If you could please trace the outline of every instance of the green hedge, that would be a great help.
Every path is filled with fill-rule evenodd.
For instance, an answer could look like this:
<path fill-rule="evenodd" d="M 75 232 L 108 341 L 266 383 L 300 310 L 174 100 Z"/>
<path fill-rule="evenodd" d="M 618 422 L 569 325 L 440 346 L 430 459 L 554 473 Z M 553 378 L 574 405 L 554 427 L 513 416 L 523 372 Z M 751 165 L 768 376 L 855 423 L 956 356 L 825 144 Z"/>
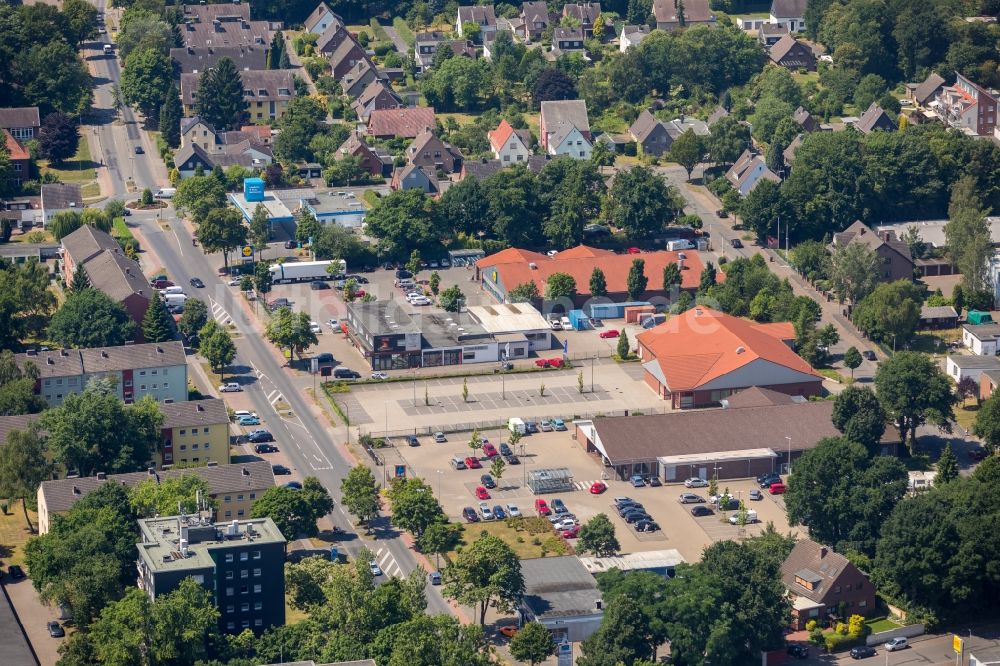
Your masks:
<path fill-rule="evenodd" d="M 861 636 L 857 636 L 849 634 L 844 635 L 834 632 L 824 635 L 824 643 L 828 653 L 846 650 L 858 645 L 864 644 L 864 638 Z"/>

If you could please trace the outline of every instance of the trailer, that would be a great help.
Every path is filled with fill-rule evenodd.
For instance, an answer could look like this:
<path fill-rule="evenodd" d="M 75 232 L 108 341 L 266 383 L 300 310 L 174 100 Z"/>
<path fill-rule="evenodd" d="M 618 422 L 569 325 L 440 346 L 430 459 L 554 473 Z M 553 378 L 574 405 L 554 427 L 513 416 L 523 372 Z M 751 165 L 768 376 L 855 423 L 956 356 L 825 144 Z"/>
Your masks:
<path fill-rule="evenodd" d="M 647 301 L 637 301 L 635 302 L 613 303 L 594 303 L 590 304 L 590 317 L 593 319 L 621 319 L 625 317 L 625 309 L 640 306 L 648 306 L 651 304 Z"/>
<path fill-rule="evenodd" d="M 333 279 L 335 274 L 342 274 L 346 272 L 346 262 L 342 260 L 328 260 L 324 261 L 298 262 L 271 265 L 269 269 L 274 284 Z"/>
<path fill-rule="evenodd" d="M 573 329 L 578 331 L 590 328 L 590 319 L 583 310 L 575 309 L 568 313 L 569 320 Z"/>

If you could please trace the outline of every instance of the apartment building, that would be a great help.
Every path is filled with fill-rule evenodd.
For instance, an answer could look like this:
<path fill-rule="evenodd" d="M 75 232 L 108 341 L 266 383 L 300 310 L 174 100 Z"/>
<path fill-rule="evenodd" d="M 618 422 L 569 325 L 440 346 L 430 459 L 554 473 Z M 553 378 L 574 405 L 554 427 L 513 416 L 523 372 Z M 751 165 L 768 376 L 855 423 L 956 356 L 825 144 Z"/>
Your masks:
<path fill-rule="evenodd" d="M 180 463 L 184 464 L 189 463 L 197 464 L 206 462 L 229 463 L 229 418 L 225 402 L 219 399 L 169 403 L 161 406 L 164 419 L 161 444 L 156 452 L 155 461 L 159 468 Z"/>

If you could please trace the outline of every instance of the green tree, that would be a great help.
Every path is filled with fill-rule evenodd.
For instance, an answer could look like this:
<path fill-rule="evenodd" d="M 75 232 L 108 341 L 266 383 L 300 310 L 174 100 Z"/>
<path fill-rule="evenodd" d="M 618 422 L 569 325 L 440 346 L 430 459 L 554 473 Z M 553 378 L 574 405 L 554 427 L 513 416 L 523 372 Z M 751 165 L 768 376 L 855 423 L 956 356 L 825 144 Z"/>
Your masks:
<path fill-rule="evenodd" d="M 270 272 L 268 264 L 262 263 L 257 263 L 254 270 L 254 288 L 258 294 L 265 295 L 271 291 L 273 279 L 273 274 Z"/>
<path fill-rule="evenodd" d="M 743 123 L 739 122 L 731 116 L 726 116 L 716 122 L 711 128 L 711 133 L 706 146 L 712 162 L 723 164 L 733 164 L 750 144 L 750 129 Z"/>
<path fill-rule="evenodd" d="M 308 244 L 313 239 L 317 238 L 321 230 L 321 225 L 312 213 L 306 209 L 302 209 L 298 217 L 296 225 L 295 234 L 296 240 L 303 244 Z"/>
<path fill-rule="evenodd" d="M 699 287 L 698 291 L 703 294 L 709 292 L 707 291 L 717 284 L 716 268 L 710 260 L 706 264 L 700 276 L 699 283 Z"/>
<path fill-rule="evenodd" d="M 419 250 L 415 249 L 410 252 L 409 258 L 405 265 L 406 269 L 413 274 L 415 280 L 421 268 L 422 260 Z"/>
<path fill-rule="evenodd" d="M 49 222 L 49 228 L 55 239 L 59 241 L 78 229 L 82 226 L 82 219 L 79 213 L 75 211 L 60 211 L 53 216 Z"/>
<path fill-rule="evenodd" d="M 791 251 L 791 262 L 795 270 L 811 281 L 827 278 L 829 270 L 829 259 L 825 245 L 818 241 L 809 240 L 798 244 Z M 765 183 L 761 182 L 754 190 L 755 193 Z"/>
<path fill-rule="evenodd" d="M 273 36 L 267 58 L 266 67 L 271 70 L 284 68 L 281 64 L 282 57 L 285 56 L 285 51 L 286 47 L 282 31 L 278 30 Z"/>
<path fill-rule="evenodd" d="M 182 334 L 189 338 L 200 331 L 204 327 L 208 320 L 208 314 L 207 307 L 202 300 L 194 298 L 188 298 L 184 304 L 184 310 L 178 323 L 178 327 Z"/>
<path fill-rule="evenodd" d="M 429 287 L 433 295 L 437 296 L 440 290 L 440 274 L 436 271 L 431 273 L 429 280 Z"/>
<path fill-rule="evenodd" d="M 285 537 L 290 540 L 297 539 L 300 534 L 315 537 L 318 533 L 317 520 L 332 510 L 333 500 L 315 477 L 307 477 L 303 483 L 303 490 L 296 490 L 282 486 L 268 489 L 251 507 L 251 517 L 256 518 L 270 517 Z"/>
<path fill-rule="evenodd" d="M 316 333 L 312 331 L 310 318 L 307 312 L 300 312 L 293 316 L 293 350 L 301 359 L 306 350 L 310 347 L 318 344 L 318 338 Z"/>
<path fill-rule="evenodd" d="M 246 115 L 246 103 L 243 96 L 243 84 L 240 74 L 231 58 L 223 57 L 216 64 L 214 68 L 204 70 L 199 78 L 196 100 L 196 112 L 218 131 L 236 130 L 241 126 Z"/>
<path fill-rule="evenodd" d="M 911 338 L 919 322 L 923 293 L 922 287 L 917 286 L 909 280 L 900 280 L 895 282 L 879 284 L 870 294 L 857 303 L 852 313 L 852 318 L 856 326 L 870 338 L 892 344 L 895 350 L 897 338 L 901 344 Z"/>
<path fill-rule="evenodd" d="M 527 662 L 533 666 L 544 661 L 554 654 L 556 645 L 553 641 L 551 632 L 544 626 L 537 622 L 529 622 L 523 626 L 511 640 L 509 647 L 512 656 L 518 661 Z"/>
<path fill-rule="evenodd" d="M 945 235 L 949 253 L 962 275 L 965 289 L 972 292 L 986 290 L 989 284 L 989 259 L 992 255 L 992 242 L 984 208 L 980 197 L 975 179 L 968 175 L 960 178 L 953 185 L 950 205 L 948 210 L 949 220 L 945 227 Z"/>
<path fill-rule="evenodd" d="M 443 571 L 444 593 L 464 605 L 477 607 L 480 625 L 484 624 L 487 611 L 491 606 L 499 613 L 513 612 L 514 607 L 524 592 L 524 581 L 521 571 L 520 559 L 506 543 L 497 537 L 485 533 L 457 555 L 454 562 Z"/>
<path fill-rule="evenodd" d="M 665 265 L 663 270 L 662 287 L 664 291 L 669 291 L 675 287 L 679 287 L 682 282 L 682 277 L 679 265 L 673 261 Z"/>
<path fill-rule="evenodd" d="M 951 443 L 947 443 L 938 460 L 936 467 L 937 474 L 934 480 L 934 485 L 940 485 L 949 483 L 957 479 L 959 475 L 958 461 L 951 447 Z"/>
<path fill-rule="evenodd" d="M 590 282 L 590 292 L 592 297 L 602 297 L 607 296 L 607 288 L 606 279 L 603 271 L 596 266 L 591 273 Z"/>
<path fill-rule="evenodd" d="M 903 441 L 913 454 L 916 449 L 916 428 L 925 423 L 930 423 L 950 433 L 950 423 L 954 420 L 953 407 L 956 401 L 949 378 L 931 358 L 918 352 L 899 352 L 880 363 L 875 378 L 875 386 L 878 397 L 886 413 L 895 422 Z"/>
<path fill-rule="evenodd" d="M 136 325 L 122 306 L 97 289 L 87 289 L 81 292 L 69 294 L 61 306 L 51 318 L 48 332 L 49 338 L 66 348 L 88 348 L 110 346 L 119 346 L 134 338 L 136 331 Z"/>
<path fill-rule="evenodd" d="M 614 666 L 620 663 L 629 664 L 651 662 L 654 650 L 647 639 L 652 630 L 649 616 L 641 611 L 638 605 L 629 597 L 621 596 L 608 603 L 599 629 L 582 643 L 583 656 L 576 662 L 581 666 Z"/>
<path fill-rule="evenodd" d="M 80 137 L 78 120 L 74 117 L 57 111 L 46 116 L 39 131 L 38 142 L 38 148 L 41 155 L 56 164 L 60 164 L 66 159 L 75 155 L 79 145 Z"/>
<path fill-rule="evenodd" d="M 648 283 L 648 278 L 644 273 L 645 262 L 641 259 L 633 259 L 627 278 L 627 284 L 626 288 L 629 299 L 634 301 L 638 299 L 646 290 Z"/>
<path fill-rule="evenodd" d="M 631 356 L 631 350 L 626 331 L 622 330 L 617 342 L 616 353 L 620 359 L 625 360 Z"/>
<path fill-rule="evenodd" d="M 597 557 L 609 557 L 615 554 L 621 549 L 615 534 L 615 527 L 604 513 L 599 513 L 580 528 L 578 548 L 581 552 L 591 552 Z"/>
<path fill-rule="evenodd" d="M 863 360 L 862 356 L 856 347 L 852 346 L 845 351 L 843 358 L 844 366 L 850 369 L 852 380 L 854 376 L 854 370 L 862 364 Z"/>
<path fill-rule="evenodd" d="M 380 506 L 379 487 L 373 473 L 366 465 L 359 465 L 354 466 L 341 482 L 342 501 L 345 508 L 357 517 L 361 522 L 366 523 L 372 518 L 377 516 Z"/>
<path fill-rule="evenodd" d="M 89 277 L 83 264 L 81 263 L 76 266 L 70 283 L 68 288 L 70 293 L 78 293 L 86 289 L 92 288 Z"/>
<path fill-rule="evenodd" d="M 23 370 L 15 360 L 14 354 L 9 350 L 2 350 L 0 354 L 0 416 L 12 416 L 40 412 L 48 406 L 44 397 L 35 394 L 35 384 L 39 376 L 38 366 L 29 361 L 24 366 Z"/>
<path fill-rule="evenodd" d="M 142 322 L 142 329 L 143 337 L 146 342 L 164 342 L 173 339 L 173 321 L 157 291 L 154 290 Z"/>
<path fill-rule="evenodd" d="M 517 285 L 507 293 L 507 300 L 512 303 L 523 302 L 531 303 L 540 300 L 541 296 L 534 281 L 522 283 Z"/>
<path fill-rule="evenodd" d="M 994 453 L 1000 445 L 1000 394 L 995 392 L 983 402 L 977 414 L 971 429 L 972 433 L 983 440 L 988 450 Z"/>
<path fill-rule="evenodd" d="M 885 430 L 887 417 L 876 395 L 870 388 L 852 385 L 848 387 L 836 397 L 832 418 L 833 426 L 849 440 L 863 444 L 872 456 L 879 455 L 881 451 L 880 443 Z"/>
<path fill-rule="evenodd" d="M 222 251 L 225 265 L 228 270 L 228 254 L 247 242 L 247 228 L 244 224 L 242 215 L 237 210 L 229 208 L 218 208 L 208 212 L 196 232 L 196 236 L 204 251 L 210 254 Z"/>
<path fill-rule="evenodd" d="M 139 7 L 133 7 L 123 15 L 119 26 L 120 30 L 116 38 L 119 58 L 126 60 L 132 52 L 145 49 L 151 49 L 169 55 L 169 49 L 175 46 L 175 37 L 172 27 L 163 20 L 160 13 Z"/>
<path fill-rule="evenodd" d="M 434 495 L 432 488 L 421 479 L 417 478 L 395 479 L 391 482 L 388 492 L 388 497 L 392 504 L 393 521 L 395 525 L 411 532 L 418 540 L 430 524 L 445 520 L 441 507 Z"/>
<path fill-rule="evenodd" d="M 460 312 L 461 308 L 465 301 L 464 295 L 457 285 L 448 288 L 442 291 L 439 297 L 439 305 L 447 312 Z"/>
<path fill-rule="evenodd" d="M 218 508 L 218 502 L 210 494 L 211 490 L 207 482 L 198 474 L 184 474 L 177 477 L 144 480 L 129 490 L 129 496 L 134 513 L 141 517 L 153 517 L 157 515 L 175 515 L 179 512 L 193 514 L 205 508 Z M 198 504 L 199 492 L 202 503 L 200 508 Z"/>
<path fill-rule="evenodd" d="M 506 464 L 503 458 L 498 456 L 492 460 L 490 467 L 490 472 L 496 480 L 498 485 L 499 485 L 506 469 Z M 511 447 L 515 446 L 512 442 Z"/>
<path fill-rule="evenodd" d="M 690 181 L 693 170 L 702 160 L 705 150 L 705 146 L 701 137 L 695 134 L 693 130 L 689 129 L 672 142 L 670 149 L 670 159 L 684 167 L 687 173 L 688 180 Z"/>
<path fill-rule="evenodd" d="M 30 531 L 34 531 L 28 512 L 28 501 L 33 503 L 40 483 L 51 478 L 53 466 L 46 456 L 46 445 L 36 428 L 30 427 L 26 430 L 13 430 L 7 434 L 4 446 L 0 447 L 0 497 L 21 501 L 24 517 Z"/>
<path fill-rule="evenodd" d="M 177 188 L 173 203 L 179 214 L 188 215 L 196 224 L 201 224 L 210 212 L 217 209 L 223 209 L 226 205 L 226 198 L 225 189 L 218 180 L 210 176 L 196 176 L 183 179 Z"/>
<path fill-rule="evenodd" d="M 83 113 L 90 106 L 92 81 L 88 71 L 75 49 L 60 39 L 27 43 L 13 61 L 21 82 L 20 97 L 27 105 L 38 106 L 43 116 L 55 110 L 71 114 Z"/>
<path fill-rule="evenodd" d="M 382 198 L 366 215 L 366 228 L 369 234 L 379 239 L 378 246 L 383 253 L 406 257 L 412 249 L 430 249 L 439 242 L 441 230 L 435 225 L 433 216 L 434 206 L 430 199 L 420 190 L 412 189 L 403 191 L 395 191 Z"/>
<path fill-rule="evenodd" d="M 121 76 L 120 89 L 125 103 L 138 109 L 148 118 L 158 117 L 159 109 L 172 85 L 172 65 L 168 55 L 156 50 L 147 48 L 131 52 L 125 60 Z"/>
<path fill-rule="evenodd" d="M 556 272 L 549 275 L 546 282 L 546 287 L 544 296 L 546 300 L 555 300 L 563 298 L 572 300 L 576 298 L 577 294 L 577 287 L 574 278 L 569 274 L 560 272 Z"/>
<path fill-rule="evenodd" d="M 611 221 L 624 231 L 629 240 L 640 240 L 656 234 L 673 218 L 674 212 L 679 206 L 675 195 L 666 185 L 660 176 L 648 168 L 639 166 L 619 173 L 616 177 L 610 191 L 608 207 Z"/>
<path fill-rule="evenodd" d="M 269 214 L 263 204 L 258 203 L 255 209 L 249 225 L 248 234 L 248 241 L 254 245 L 258 260 L 260 260 L 263 250 L 266 249 L 268 240 L 270 235 L 270 229 Z"/>
<path fill-rule="evenodd" d="M 211 320 L 199 331 L 199 352 L 208 362 L 213 371 L 220 374 L 234 360 L 236 352 L 235 346 L 229 331 Z"/>
<path fill-rule="evenodd" d="M 171 85 L 167 91 L 160 107 L 159 120 L 159 131 L 169 147 L 175 149 L 180 146 L 180 122 L 183 116 L 183 111 L 180 99 L 180 95 L 175 85 Z"/>
<path fill-rule="evenodd" d="M 66 20 L 69 36 L 71 36 L 71 45 L 79 46 L 84 40 L 95 38 L 98 34 L 97 25 L 97 9 L 91 4 L 83 0 L 64 0 L 62 7 L 62 13 Z"/>
<path fill-rule="evenodd" d="M 445 522 L 435 522 L 426 527 L 418 542 L 421 553 L 438 555 L 449 552 L 461 543 L 461 526 Z"/>
<path fill-rule="evenodd" d="M 848 243 L 836 247 L 830 258 L 830 281 L 833 288 L 841 302 L 847 301 L 856 304 L 873 291 L 879 282 L 879 270 L 880 260 L 874 251 L 862 243 Z"/>

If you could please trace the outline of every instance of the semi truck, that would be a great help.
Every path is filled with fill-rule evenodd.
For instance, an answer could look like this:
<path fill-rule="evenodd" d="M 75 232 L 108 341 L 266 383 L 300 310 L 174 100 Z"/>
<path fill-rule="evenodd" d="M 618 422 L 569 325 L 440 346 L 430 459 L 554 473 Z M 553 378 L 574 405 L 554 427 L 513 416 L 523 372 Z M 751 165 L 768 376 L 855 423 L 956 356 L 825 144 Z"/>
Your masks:
<path fill-rule="evenodd" d="M 297 262 L 272 265 L 269 269 L 274 283 L 284 283 L 334 279 L 334 275 L 346 273 L 346 262 L 342 260 L 327 260 L 325 261 Z"/>

